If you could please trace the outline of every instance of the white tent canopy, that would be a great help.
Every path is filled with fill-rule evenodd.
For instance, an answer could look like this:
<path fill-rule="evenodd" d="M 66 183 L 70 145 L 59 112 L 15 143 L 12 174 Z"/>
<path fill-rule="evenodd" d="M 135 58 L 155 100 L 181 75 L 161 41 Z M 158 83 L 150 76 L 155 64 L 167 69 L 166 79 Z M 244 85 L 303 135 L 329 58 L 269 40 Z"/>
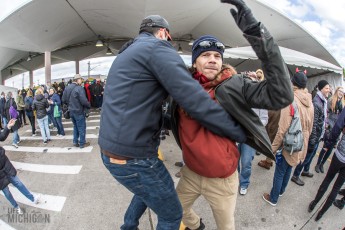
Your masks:
<path fill-rule="evenodd" d="M 286 64 L 318 69 L 327 70 L 340 74 L 341 74 L 343 69 L 330 63 L 315 57 L 291 49 L 280 47 L 280 50 Z M 224 54 L 224 58 L 241 59 L 251 59 L 256 60 L 258 59 L 254 51 L 251 47 L 247 46 L 248 47 L 243 47 L 227 49 Z"/>
<path fill-rule="evenodd" d="M 303 70 L 305 69 L 307 70 L 308 82 L 307 88 L 310 90 L 316 85 L 319 80 L 324 79 L 328 81 L 334 87 L 342 85 L 342 68 L 320 59 L 307 54 L 296 51 L 288 48 L 280 47 L 281 54 L 284 60 L 287 65 L 291 76 L 295 71 L 296 67 Z M 261 68 L 261 63 L 254 51 L 250 46 L 246 46 L 248 47 L 243 47 L 227 49 L 225 50 L 224 57 L 225 61 L 235 67 L 239 71 L 255 71 L 257 68 Z"/>

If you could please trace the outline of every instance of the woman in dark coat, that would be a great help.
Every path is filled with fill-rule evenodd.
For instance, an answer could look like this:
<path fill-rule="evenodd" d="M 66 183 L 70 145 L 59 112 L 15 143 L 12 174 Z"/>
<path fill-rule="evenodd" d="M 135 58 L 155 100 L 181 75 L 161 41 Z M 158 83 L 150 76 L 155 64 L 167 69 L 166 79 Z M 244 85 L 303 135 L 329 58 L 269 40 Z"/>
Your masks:
<path fill-rule="evenodd" d="M 33 195 L 25 186 L 20 180 L 17 176 L 17 171 L 11 163 L 5 154 L 5 150 L 0 146 L 0 188 L 9 202 L 11 203 L 15 210 L 19 214 L 23 214 L 21 209 L 12 195 L 8 187 L 8 184 L 12 183 L 18 190 L 30 200 L 36 204 L 39 204 L 40 195 Z M 0 141 L 4 141 L 8 136 L 11 129 L 15 123 L 15 119 L 11 119 L 8 123 L 4 128 L 4 130 L 0 132 Z"/>

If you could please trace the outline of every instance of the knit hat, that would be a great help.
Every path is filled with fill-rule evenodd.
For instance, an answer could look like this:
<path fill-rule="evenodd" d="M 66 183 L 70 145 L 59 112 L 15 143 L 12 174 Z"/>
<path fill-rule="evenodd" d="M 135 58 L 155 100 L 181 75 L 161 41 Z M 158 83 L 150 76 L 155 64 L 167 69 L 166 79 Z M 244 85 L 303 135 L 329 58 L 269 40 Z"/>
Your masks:
<path fill-rule="evenodd" d="M 208 51 L 215 51 L 220 53 L 223 60 L 223 55 L 225 47 L 216 37 L 209 35 L 204 35 L 194 41 L 192 48 L 192 64 L 194 64 L 196 60 L 201 54 L 202 53 Z"/>
<path fill-rule="evenodd" d="M 293 76 L 291 80 L 293 84 L 294 85 L 298 87 L 299 88 L 306 88 L 307 81 L 307 77 L 304 72 L 300 71 L 299 71 L 297 72 L 293 75 Z"/>
<path fill-rule="evenodd" d="M 326 85 L 330 85 L 329 84 L 326 80 L 320 80 L 318 83 L 318 89 L 321 91 Z"/>

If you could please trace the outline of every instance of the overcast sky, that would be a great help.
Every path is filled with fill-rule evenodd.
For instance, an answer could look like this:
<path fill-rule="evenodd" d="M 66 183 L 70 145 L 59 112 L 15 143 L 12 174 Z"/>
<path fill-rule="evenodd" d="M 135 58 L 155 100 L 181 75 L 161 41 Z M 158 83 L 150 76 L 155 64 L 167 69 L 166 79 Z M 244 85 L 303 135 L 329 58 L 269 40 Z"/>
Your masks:
<path fill-rule="evenodd" d="M 266 3 L 286 15 L 291 19 L 303 27 L 322 44 L 328 49 L 343 67 L 345 67 L 345 11 L 345 0 L 327 0 L 329 1 L 320 0 L 258 0 Z M 80 64 L 80 74 L 87 75 L 87 62 L 90 61 L 92 70 L 90 74 L 102 74 L 107 75 L 112 62 L 115 57 L 106 57 L 81 61 Z M 32 0 L 0 0 L 0 21 L 20 6 L 24 5 Z M 74 62 L 52 65 L 52 81 L 57 78 L 66 77 L 75 71 L 75 66 Z M 25 88 L 29 85 L 28 78 L 28 73 L 24 73 L 24 79 L 23 74 L 14 77 L 6 81 L 5 85 L 21 88 L 22 86 L 22 79 L 28 80 L 24 84 Z M 42 69 L 34 71 L 34 84 L 42 84 L 44 81 L 44 70 Z"/>

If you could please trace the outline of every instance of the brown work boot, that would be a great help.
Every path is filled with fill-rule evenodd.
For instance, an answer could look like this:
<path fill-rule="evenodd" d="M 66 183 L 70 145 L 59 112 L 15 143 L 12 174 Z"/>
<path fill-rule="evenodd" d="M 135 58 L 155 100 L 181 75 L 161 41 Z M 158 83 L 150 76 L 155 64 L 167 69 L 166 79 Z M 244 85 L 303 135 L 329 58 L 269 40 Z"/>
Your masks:
<path fill-rule="evenodd" d="M 262 160 L 259 162 L 258 163 L 259 166 L 264 168 L 268 170 L 273 166 L 273 162 L 269 162 L 266 160 Z"/>

